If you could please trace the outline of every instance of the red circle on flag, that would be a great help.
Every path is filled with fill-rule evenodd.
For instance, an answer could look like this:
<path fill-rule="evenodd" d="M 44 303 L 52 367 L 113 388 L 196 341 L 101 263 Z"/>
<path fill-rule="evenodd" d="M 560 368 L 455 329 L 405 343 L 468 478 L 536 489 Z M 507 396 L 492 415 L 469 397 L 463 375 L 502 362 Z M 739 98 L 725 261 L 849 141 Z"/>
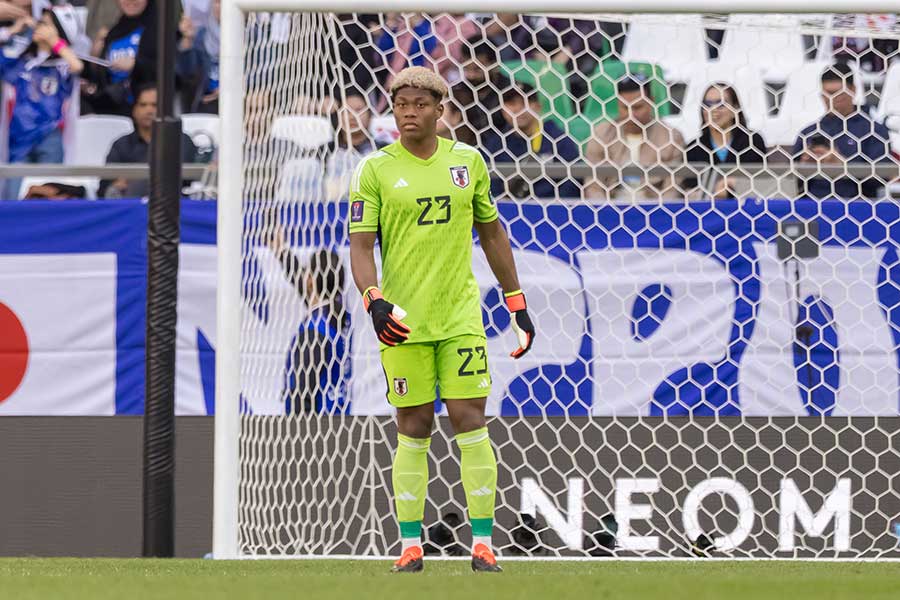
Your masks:
<path fill-rule="evenodd" d="M 6 401 L 19 386 L 24 378 L 27 367 L 29 350 L 26 332 L 21 322 L 14 312 L 0 301 L 0 402 Z"/>

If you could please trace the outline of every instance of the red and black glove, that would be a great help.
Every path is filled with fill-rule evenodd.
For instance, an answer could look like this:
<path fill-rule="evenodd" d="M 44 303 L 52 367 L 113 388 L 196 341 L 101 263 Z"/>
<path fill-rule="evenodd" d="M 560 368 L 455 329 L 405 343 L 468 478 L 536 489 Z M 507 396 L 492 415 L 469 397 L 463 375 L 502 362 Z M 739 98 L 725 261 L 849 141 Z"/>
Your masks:
<path fill-rule="evenodd" d="M 371 316 L 376 335 L 381 342 L 389 346 L 394 346 L 407 340 L 411 329 L 401 321 L 407 315 L 403 309 L 384 300 L 382 293 L 377 287 L 372 286 L 365 291 L 363 295 L 364 307 Z"/>
<path fill-rule="evenodd" d="M 527 306 L 524 294 L 520 289 L 516 291 L 504 294 L 506 303 L 512 317 L 511 322 L 513 329 L 516 334 L 519 347 L 510 354 L 511 357 L 517 359 L 523 356 L 531 349 L 535 335 L 535 328 L 527 312 Z"/>

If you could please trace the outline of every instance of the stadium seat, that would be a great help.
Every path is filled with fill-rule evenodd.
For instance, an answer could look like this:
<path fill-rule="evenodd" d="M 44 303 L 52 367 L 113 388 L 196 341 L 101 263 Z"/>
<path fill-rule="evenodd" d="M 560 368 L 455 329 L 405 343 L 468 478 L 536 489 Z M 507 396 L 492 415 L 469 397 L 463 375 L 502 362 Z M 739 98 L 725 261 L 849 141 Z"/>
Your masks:
<path fill-rule="evenodd" d="M 220 121 L 218 116 L 214 115 L 199 113 L 188 113 L 181 116 L 183 130 L 194 142 L 199 148 L 204 147 L 218 147 L 220 135 Z"/>
<path fill-rule="evenodd" d="M 799 132 L 806 126 L 820 119 L 825 112 L 825 105 L 822 99 L 820 78 L 825 65 L 818 63 L 805 63 L 794 70 L 787 82 L 778 113 L 765 119 L 762 131 L 767 143 L 771 146 L 780 145 L 793 145 Z M 863 91 L 856 74 L 857 104 L 863 104 Z"/>
<path fill-rule="evenodd" d="M 333 141 L 335 137 L 334 130 L 329 119 L 321 116 L 307 115 L 285 115 L 276 118 L 273 123 L 272 136 L 277 139 L 291 141 L 302 150 L 313 150 Z"/>
<path fill-rule="evenodd" d="M 709 63 L 696 72 L 687 85 L 680 115 L 665 118 L 666 122 L 680 130 L 686 142 L 693 140 L 699 135 L 701 128 L 700 108 L 704 94 L 709 85 L 715 82 L 722 82 L 730 85 L 736 89 L 744 114 L 751 129 L 758 131 L 763 127 L 768 109 L 763 81 L 759 69 L 749 66 L 738 67 L 716 63 Z"/>
<path fill-rule="evenodd" d="M 707 55 L 705 35 L 700 15 L 637 15 L 633 17 L 623 48 L 623 57 L 626 62 L 646 62 L 662 65 L 668 82 L 686 82 L 694 78 L 694 72 L 707 62 Z"/>
<path fill-rule="evenodd" d="M 796 15 L 778 14 L 733 14 L 729 19 L 730 28 L 726 30 L 719 57 L 721 63 L 738 67 L 754 64 L 761 69 L 764 80 L 769 82 L 784 83 L 792 72 L 804 63 L 804 52 L 802 35 L 798 31 L 798 21 Z"/>
<path fill-rule="evenodd" d="M 106 158 L 113 143 L 117 139 L 132 132 L 134 127 L 131 119 L 122 116 L 102 115 L 86 115 L 78 118 L 74 123 L 75 129 L 74 144 L 66 154 L 65 160 L 66 164 L 93 166 L 106 165 Z"/>
<path fill-rule="evenodd" d="M 276 189 L 276 199 L 282 202 L 291 203 L 308 202 L 323 197 L 323 166 L 320 160 L 310 157 L 305 157 L 288 160 L 281 168 Z"/>

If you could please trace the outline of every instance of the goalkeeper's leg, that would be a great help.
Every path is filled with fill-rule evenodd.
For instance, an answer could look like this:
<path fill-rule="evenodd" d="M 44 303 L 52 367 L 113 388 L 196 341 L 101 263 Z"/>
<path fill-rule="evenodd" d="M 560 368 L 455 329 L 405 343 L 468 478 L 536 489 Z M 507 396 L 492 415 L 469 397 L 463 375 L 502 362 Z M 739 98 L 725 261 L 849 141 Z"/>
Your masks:
<path fill-rule="evenodd" d="M 398 441 L 392 469 L 392 481 L 401 537 L 402 549 L 401 556 L 392 569 L 396 572 L 416 572 L 424 569 L 421 533 L 428 479 L 427 453 L 430 445 L 434 411 L 433 403 L 422 406 L 398 408 Z"/>
<path fill-rule="evenodd" d="M 447 400 L 448 413 L 456 434 L 456 439 L 461 455 L 461 476 L 466 495 L 469 518 L 472 529 L 473 542 L 472 549 L 472 569 L 476 571 L 495 572 L 501 571 L 492 550 L 492 535 L 497 477 L 497 464 L 495 455 L 489 439 L 485 418 L 486 397 L 460 400 Z"/>
<path fill-rule="evenodd" d="M 394 565 L 393 572 L 415 572 L 423 570 L 423 553 L 421 533 L 428 479 L 427 455 L 433 426 L 436 379 L 434 368 L 434 347 L 428 344 L 401 344 L 381 350 L 381 356 L 388 387 L 388 400 L 397 410 L 398 440 L 392 471 L 395 504 L 399 523 L 402 545 L 402 555 Z"/>

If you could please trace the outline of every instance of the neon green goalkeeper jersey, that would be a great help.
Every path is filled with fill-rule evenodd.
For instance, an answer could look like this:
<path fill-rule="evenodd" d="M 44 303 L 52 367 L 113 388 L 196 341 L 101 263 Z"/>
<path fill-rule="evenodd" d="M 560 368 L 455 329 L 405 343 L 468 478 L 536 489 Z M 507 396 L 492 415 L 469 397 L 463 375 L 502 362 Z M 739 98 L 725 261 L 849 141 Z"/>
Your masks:
<path fill-rule="evenodd" d="M 473 222 L 492 222 L 499 217 L 490 195 L 490 181 L 485 163 L 479 152 L 470 146 L 439 137 L 437 151 L 427 161 L 414 156 L 397 141 L 369 155 L 358 165 L 350 184 L 350 233 L 378 231 L 382 260 L 382 291 L 386 300 L 403 308 L 409 314 L 403 321 L 412 329 L 407 343 L 436 341 L 467 334 L 485 335 L 481 314 L 479 289 L 472 271 Z"/>

